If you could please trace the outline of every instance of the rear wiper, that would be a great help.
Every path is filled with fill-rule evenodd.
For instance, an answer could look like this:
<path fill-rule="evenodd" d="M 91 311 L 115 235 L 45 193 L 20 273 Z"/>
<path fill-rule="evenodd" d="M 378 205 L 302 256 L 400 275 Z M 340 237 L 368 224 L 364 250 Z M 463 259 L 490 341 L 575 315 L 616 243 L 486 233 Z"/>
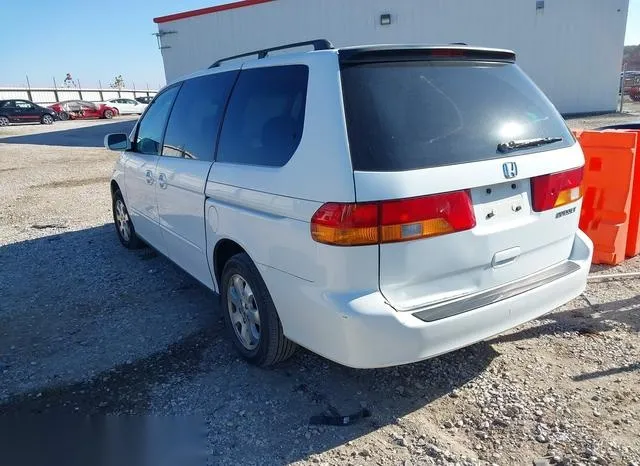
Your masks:
<path fill-rule="evenodd" d="M 502 153 L 504 153 L 523 148 L 529 148 L 553 143 L 562 141 L 564 139 L 561 137 L 546 137 L 544 138 L 538 138 L 523 140 L 514 140 L 504 143 L 498 144 L 497 150 Z"/>

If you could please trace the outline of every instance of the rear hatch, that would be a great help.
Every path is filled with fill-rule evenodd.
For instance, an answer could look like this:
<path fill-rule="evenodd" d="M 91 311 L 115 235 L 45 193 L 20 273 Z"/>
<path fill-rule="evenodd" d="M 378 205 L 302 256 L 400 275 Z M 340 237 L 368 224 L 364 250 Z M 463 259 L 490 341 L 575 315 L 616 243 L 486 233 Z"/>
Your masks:
<path fill-rule="evenodd" d="M 512 52 L 461 48 L 423 48 L 395 49 L 386 47 L 340 51 L 344 103 L 354 176 L 357 205 L 377 205 L 379 256 L 379 289 L 396 310 L 414 310 L 497 288 L 567 261 L 578 225 L 583 154 L 557 110 L 516 64 Z"/>

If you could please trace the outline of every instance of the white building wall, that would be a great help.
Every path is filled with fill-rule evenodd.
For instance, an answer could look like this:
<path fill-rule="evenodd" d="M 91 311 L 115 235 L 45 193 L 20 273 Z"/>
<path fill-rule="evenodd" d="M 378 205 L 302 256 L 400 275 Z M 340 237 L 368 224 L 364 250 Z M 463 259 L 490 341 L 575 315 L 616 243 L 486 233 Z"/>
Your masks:
<path fill-rule="evenodd" d="M 545 0 L 543 10 L 537 10 L 535 0 L 325 0 L 278 0 L 270 2 L 157 24 L 160 31 L 176 31 L 161 37 L 162 51 L 167 83 L 185 74 L 207 67 L 219 58 L 267 47 L 305 40 L 327 38 L 336 46 L 382 43 L 407 43 L 444 44 L 452 42 L 465 42 L 471 45 L 512 49 L 517 53 L 519 65 L 528 73 L 563 113 L 593 112 L 613 110 L 616 106 L 618 85 L 629 0 Z M 384 13 L 392 14 L 392 25 L 384 26 L 379 25 L 379 16 Z"/>

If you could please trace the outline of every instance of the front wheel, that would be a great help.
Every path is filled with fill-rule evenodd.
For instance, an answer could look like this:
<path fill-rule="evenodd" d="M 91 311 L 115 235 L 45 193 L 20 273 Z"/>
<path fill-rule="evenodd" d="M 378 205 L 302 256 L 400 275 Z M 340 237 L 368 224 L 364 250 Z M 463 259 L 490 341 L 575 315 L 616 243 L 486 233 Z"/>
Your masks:
<path fill-rule="evenodd" d="M 46 114 L 41 117 L 41 123 L 47 125 L 51 125 L 54 121 L 53 117 L 49 114 Z"/>
<path fill-rule="evenodd" d="M 58 115 L 61 121 L 65 121 L 69 120 L 70 116 L 69 115 L 66 111 L 61 111 Z"/>
<path fill-rule="evenodd" d="M 109 110 L 105 110 L 103 114 L 103 117 L 106 119 L 112 119 L 114 115 L 113 116 L 113 111 Z"/>
<path fill-rule="evenodd" d="M 128 212 L 121 191 L 117 190 L 113 194 L 112 204 L 114 223 L 118 237 L 123 246 L 129 249 L 137 249 L 145 246 L 136 234 L 135 229 Z"/>
<path fill-rule="evenodd" d="M 225 323 L 235 347 L 242 357 L 252 364 L 263 367 L 270 366 L 287 359 L 295 352 L 297 345 L 286 338 L 274 304 L 265 284 L 254 264 L 245 252 L 234 256 L 226 263 L 222 273 L 221 288 L 222 305 Z"/>

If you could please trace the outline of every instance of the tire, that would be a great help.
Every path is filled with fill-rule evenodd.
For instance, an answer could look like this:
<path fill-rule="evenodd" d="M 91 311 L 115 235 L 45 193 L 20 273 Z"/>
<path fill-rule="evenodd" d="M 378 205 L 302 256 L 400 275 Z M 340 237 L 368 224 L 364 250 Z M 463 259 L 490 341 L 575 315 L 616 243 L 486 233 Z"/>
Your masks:
<path fill-rule="evenodd" d="M 68 113 L 64 111 L 61 111 L 58 115 L 60 120 L 62 121 L 66 121 L 70 118 Z"/>
<path fill-rule="evenodd" d="M 0 116 L 0 127 L 5 126 L 9 126 L 10 122 L 10 120 L 5 116 Z"/>
<path fill-rule="evenodd" d="M 41 124 L 49 125 L 53 124 L 54 120 L 54 118 L 49 114 L 44 114 L 41 118 Z"/>
<path fill-rule="evenodd" d="M 145 246 L 144 244 L 137 235 L 133 224 L 129 215 L 121 191 L 117 190 L 113 193 L 112 200 L 112 208 L 115 227 L 118 238 L 124 247 L 128 249 L 138 249 Z"/>
<path fill-rule="evenodd" d="M 103 117 L 106 119 L 112 119 L 114 115 L 112 110 L 105 110 L 103 114 Z"/>
<path fill-rule="evenodd" d="M 266 367 L 274 365 L 287 359 L 293 355 L 298 346 L 284 336 L 282 325 L 271 297 L 266 286 L 254 264 L 246 253 L 241 253 L 230 258 L 224 266 L 221 282 L 221 296 L 222 310 L 226 327 L 236 349 L 244 359 L 250 363 L 260 367 Z M 252 341 L 243 340 L 241 328 L 248 328 L 245 334 Z"/>

